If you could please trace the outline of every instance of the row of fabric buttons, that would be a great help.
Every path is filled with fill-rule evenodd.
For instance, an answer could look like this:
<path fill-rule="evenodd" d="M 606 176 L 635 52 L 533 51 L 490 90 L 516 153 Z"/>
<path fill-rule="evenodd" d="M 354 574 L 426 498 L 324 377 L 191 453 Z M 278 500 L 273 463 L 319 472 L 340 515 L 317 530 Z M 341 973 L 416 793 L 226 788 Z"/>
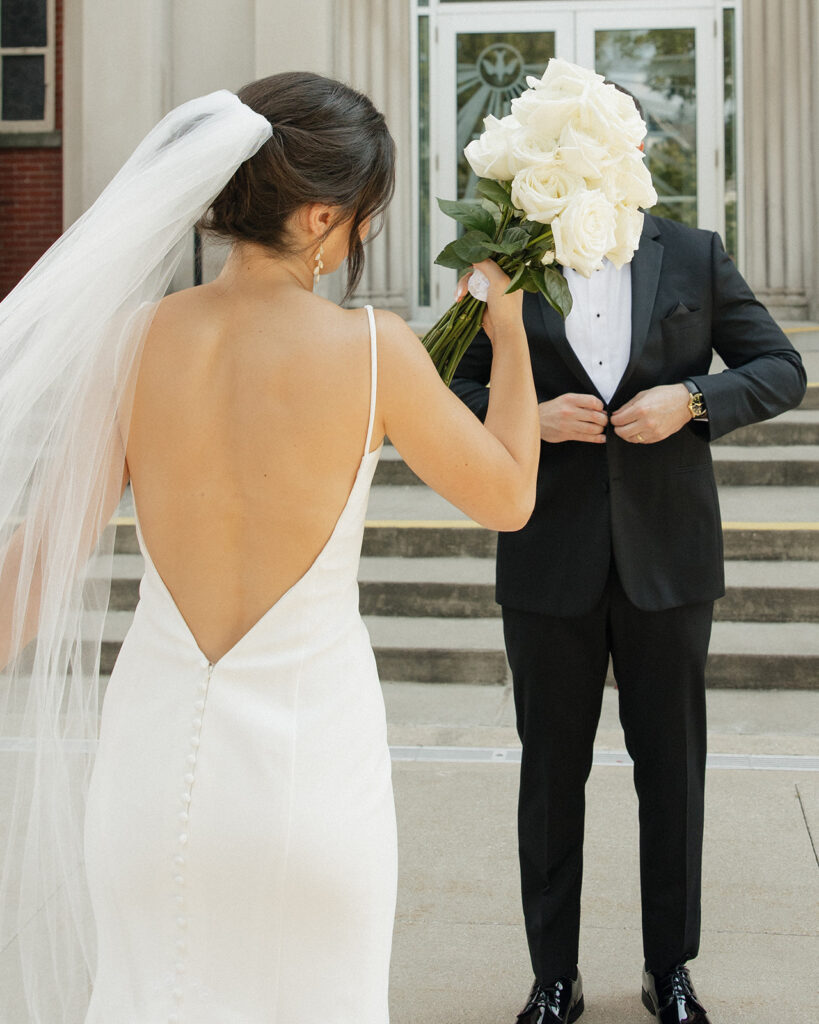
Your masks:
<path fill-rule="evenodd" d="M 188 836 L 187 830 L 190 817 L 190 807 L 205 707 L 214 666 L 208 662 L 202 662 L 207 675 L 199 682 L 197 699 L 194 703 L 194 715 L 188 753 L 185 758 L 186 770 L 183 778 L 184 786 L 180 801 L 181 810 L 178 815 L 180 829 L 173 859 L 173 874 L 177 937 L 175 943 L 176 961 L 174 967 L 174 982 L 172 992 L 175 1008 L 168 1016 L 168 1024 L 181 1024 L 181 1005 L 183 997 L 182 979 L 186 966 L 185 958 L 188 951 L 187 934 L 186 896 L 185 892 Z"/>

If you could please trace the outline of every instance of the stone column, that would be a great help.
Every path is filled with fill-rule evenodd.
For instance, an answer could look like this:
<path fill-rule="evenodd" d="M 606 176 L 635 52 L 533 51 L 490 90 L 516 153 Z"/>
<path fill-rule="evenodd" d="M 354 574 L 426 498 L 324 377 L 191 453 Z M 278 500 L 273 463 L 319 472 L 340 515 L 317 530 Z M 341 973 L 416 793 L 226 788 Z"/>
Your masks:
<path fill-rule="evenodd" d="M 146 133 L 169 108 L 171 96 L 170 68 L 171 64 L 170 40 L 171 0 L 148 0 L 136 4 L 128 0 L 74 0 L 66 5 L 64 80 L 65 109 L 64 130 L 64 220 L 67 227 L 93 202 Z"/>
<path fill-rule="evenodd" d="M 744 0 L 744 75 L 746 276 L 762 301 L 779 317 L 793 319 L 819 315 L 819 177 L 815 172 L 819 155 L 816 124 L 819 113 L 819 14 L 815 0 Z"/>
<path fill-rule="evenodd" d="M 412 161 L 410 16 L 408 0 L 339 0 L 335 3 L 333 75 L 368 94 L 384 113 L 398 149 L 398 168 L 395 194 L 381 234 L 367 245 L 366 270 L 353 301 L 358 305 L 370 302 L 408 316 L 411 304 L 412 258 L 411 192 L 413 177 Z"/>

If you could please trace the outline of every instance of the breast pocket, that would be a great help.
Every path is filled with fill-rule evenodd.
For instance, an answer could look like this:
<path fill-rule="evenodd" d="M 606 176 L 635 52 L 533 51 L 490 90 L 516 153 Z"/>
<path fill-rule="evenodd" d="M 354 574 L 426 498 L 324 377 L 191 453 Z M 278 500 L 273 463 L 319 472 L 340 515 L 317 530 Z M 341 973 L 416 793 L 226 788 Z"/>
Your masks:
<path fill-rule="evenodd" d="M 703 309 L 689 312 L 676 314 L 661 320 L 660 324 L 664 339 L 668 339 L 686 337 L 692 334 L 704 332 L 707 323 Z"/>

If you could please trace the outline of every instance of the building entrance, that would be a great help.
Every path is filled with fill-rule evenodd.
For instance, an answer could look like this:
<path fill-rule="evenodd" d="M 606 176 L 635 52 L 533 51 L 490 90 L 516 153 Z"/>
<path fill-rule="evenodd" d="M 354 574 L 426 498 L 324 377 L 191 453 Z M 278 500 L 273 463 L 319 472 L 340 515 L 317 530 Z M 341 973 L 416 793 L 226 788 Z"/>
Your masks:
<path fill-rule="evenodd" d="M 738 254 L 737 219 L 735 9 L 715 0 L 694 1 L 671 10 L 638 0 L 620 3 L 580 2 L 474 2 L 440 1 L 418 8 L 418 214 L 417 221 L 418 319 L 434 319 L 451 301 L 454 273 L 433 265 L 435 254 L 452 238 L 452 222 L 438 211 L 435 198 L 472 195 L 476 178 L 463 157 L 464 146 L 482 132 L 484 116 L 508 114 L 510 101 L 525 89 L 527 75 L 541 76 L 550 58 L 557 55 L 598 71 L 630 90 L 643 104 L 648 125 L 647 158 L 660 199 L 654 213 L 722 232 L 732 253 Z"/>

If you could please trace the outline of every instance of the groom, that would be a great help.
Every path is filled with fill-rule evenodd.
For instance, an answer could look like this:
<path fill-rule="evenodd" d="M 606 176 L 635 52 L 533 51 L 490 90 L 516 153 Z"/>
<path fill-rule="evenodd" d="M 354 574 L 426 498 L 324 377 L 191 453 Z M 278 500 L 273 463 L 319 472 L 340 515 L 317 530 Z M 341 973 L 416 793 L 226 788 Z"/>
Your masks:
<path fill-rule="evenodd" d="M 536 508 L 525 529 L 499 536 L 496 597 L 502 608 L 506 646 L 513 677 L 518 731 L 523 744 L 518 823 L 523 909 L 535 983 L 519 1024 L 565 1024 L 583 1013 L 582 982 L 577 968 L 583 850 L 584 796 L 610 656 L 619 690 L 619 710 L 639 801 L 640 857 L 644 957 L 642 1001 L 662 1024 L 709 1024 L 684 964 L 698 954 L 706 733 L 704 674 L 714 600 L 724 594 L 722 534 L 709 442 L 745 425 L 774 416 L 800 403 L 806 379 L 800 357 L 746 284 L 715 234 L 648 215 L 633 262 L 618 270 L 608 262 L 588 280 L 566 269 L 574 306 L 565 323 L 542 297 L 526 294 L 523 309 L 540 409 L 542 443 Z M 485 416 L 492 345 L 481 331 L 458 368 L 452 388 L 479 417 Z M 708 372 L 715 351 L 729 368 L 722 372 Z"/>

